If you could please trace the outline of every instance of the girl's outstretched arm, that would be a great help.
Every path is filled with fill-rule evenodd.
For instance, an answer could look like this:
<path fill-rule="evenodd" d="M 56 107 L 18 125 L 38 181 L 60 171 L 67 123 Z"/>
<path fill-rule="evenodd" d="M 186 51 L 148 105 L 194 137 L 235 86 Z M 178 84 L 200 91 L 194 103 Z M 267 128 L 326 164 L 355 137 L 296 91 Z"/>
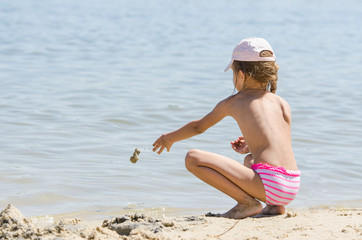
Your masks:
<path fill-rule="evenodd" d="M 165 148 L 169 151 L 174 142 L 175 142 L 189 138 L 202 133 L 212 126 L 214 125 L 228 115 L 228 105 L 227 103 L 229 98 L 227 98 L 217 104 L 213 110 L 201 119 L 199 120 L 192 121 L 175 131 L 161 135 L 153 144 L 153 151 L 157 151 L 159 155 Z"/>

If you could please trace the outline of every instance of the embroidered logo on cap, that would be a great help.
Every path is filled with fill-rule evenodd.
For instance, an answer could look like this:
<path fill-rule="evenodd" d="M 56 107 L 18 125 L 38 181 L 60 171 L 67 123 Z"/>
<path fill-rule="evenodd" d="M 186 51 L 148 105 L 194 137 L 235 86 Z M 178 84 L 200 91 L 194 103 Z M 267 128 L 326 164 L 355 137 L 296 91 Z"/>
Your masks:
<path fill-rule="evenodd" d="M 264 50 L 260 52 L 259 57 L 273 57 L 273 53 L 269 50 Z"/>

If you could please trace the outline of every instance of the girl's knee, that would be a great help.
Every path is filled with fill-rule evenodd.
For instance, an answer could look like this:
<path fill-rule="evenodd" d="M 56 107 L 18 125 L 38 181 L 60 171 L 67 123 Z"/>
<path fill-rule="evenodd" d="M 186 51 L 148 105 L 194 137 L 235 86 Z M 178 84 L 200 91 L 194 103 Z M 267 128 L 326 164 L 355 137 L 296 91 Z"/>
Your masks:
<path fill-rule="evenodd" d="M 198 157 L 200 153 L 199 150 L 195 149 L 190 149 L 186 155 L 185 160 L 185 164 L 186 168 L 190 171 L 193 167 L 198 165 Z"/>

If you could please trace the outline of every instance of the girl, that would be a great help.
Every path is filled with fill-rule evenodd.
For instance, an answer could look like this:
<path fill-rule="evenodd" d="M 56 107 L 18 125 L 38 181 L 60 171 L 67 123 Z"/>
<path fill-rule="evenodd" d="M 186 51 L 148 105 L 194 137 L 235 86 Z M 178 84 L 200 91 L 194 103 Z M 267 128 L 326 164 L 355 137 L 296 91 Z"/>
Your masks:
<path fill-rule="evenodd" d="M 244 154 L 250 153 L 244 158 L 244 165 L 230 158 L 214 153 L 193 149 L 188 152 L 185 159 L 186 168 L 200 179 L 228 195 L 237 201 L 237 205 L 227 212 L 221 215 L 223 217 L 239 219 L 259 214 L 279 215 L 285 212 L 284 206 L 290 203 L 295 197 L 299 189 L 300 175 L 294 156 L 291 143 L 291 111 L 287 102 L 275 94 L 277 86 L 277 76 L 278 66 L 275 62 L 276 58 L 270 45 L 264 38 L 248 38 L 241 41 L 234 49 L 231 61 L 225 70 L 233 69 L 233 83 L 238 93 L 219 102 L 212 111 L 199 120 L 192 121 L 175 131 L 161 135 L 153 144 L 153 150 L 160 154 L 166 148 L 169 152 L 173 143 L 200 134 L 227 116 L 234 117 L 243 135 L 231 143 L 231 147 L 237 152 Z M 264 210 L 259 200 L 267 204 Z"/>

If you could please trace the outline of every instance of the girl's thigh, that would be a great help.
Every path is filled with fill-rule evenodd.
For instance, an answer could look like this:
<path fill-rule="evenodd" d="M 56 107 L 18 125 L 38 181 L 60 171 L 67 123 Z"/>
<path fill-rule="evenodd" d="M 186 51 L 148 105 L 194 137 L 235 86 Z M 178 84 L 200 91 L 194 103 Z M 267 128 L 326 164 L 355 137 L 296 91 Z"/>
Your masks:
<path fill-rule="evenodd" d="M 218 154 L 200 150 L 194 149 L 189 151 L 186 157 L 186 167 L 199 166 L 211 168 L 221 174 L 250 195 L 260 200 L 265 201 L 265 193 L 264 186 L 258 174 L 251 169 L 236 161 L 230 158 Z"/>

